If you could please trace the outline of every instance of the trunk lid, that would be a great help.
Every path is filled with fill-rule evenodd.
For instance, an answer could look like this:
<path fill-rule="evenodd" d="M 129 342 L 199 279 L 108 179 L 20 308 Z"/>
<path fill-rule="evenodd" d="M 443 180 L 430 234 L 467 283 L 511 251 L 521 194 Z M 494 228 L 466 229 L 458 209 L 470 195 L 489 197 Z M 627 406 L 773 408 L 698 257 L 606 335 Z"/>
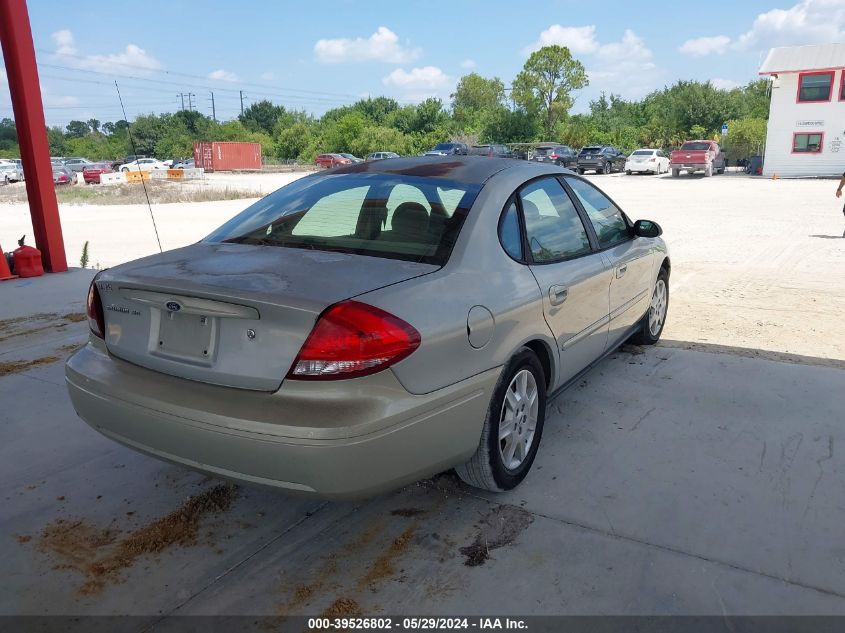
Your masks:
<path fill-rule="evenodd" d="M 341 253 L 278 247 L 215 243 L 201 243 L 110 268 L 99 276 L 97 283 L 105 313 L 106 345 L 113 355 L 149 369 L 183 378 L 232 387 L 268 391 L 277 390 L 321 312 L 330 304 L 437 270 L 436 265 Z"/>

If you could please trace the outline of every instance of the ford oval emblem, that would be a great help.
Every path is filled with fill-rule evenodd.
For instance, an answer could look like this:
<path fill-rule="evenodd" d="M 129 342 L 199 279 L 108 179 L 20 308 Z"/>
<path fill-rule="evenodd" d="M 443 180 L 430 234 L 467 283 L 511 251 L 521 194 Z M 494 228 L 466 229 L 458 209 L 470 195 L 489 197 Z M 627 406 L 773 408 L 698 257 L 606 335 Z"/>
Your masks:
<path fill-rule="evenodd" d="M 178 302 L 174 301 L 168 301 L 165 305 L 165 306 L 168 310 L 172 312 L 176 312 L 180 310 L 181 306 Z"/>

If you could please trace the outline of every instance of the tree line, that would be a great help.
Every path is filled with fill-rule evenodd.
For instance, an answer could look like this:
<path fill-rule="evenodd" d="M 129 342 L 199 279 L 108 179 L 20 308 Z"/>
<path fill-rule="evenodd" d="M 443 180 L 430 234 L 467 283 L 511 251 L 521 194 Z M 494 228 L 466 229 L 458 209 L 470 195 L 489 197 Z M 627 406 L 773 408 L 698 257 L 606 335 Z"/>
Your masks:
<path fill-rule="evenodd" d="M 708 82 L 682 81 L 652 92 L 641 100 L 627 100 L 611 92 L 591 101 L 586 113 L 570 114 L 579 90 L 590 84 L 586 70 L 566 47 L 548 46 L 532 53 L 509 87 L 498 77 L 487 78 L 473 72 L 460 78 L 448 104 L 434 97 L 417 104 L 404 105 L 389 97 L 370 97 L 330 110 L 318 117 L 265 100 L 254 102 L 234 120 L 219 123 L 197 111 L 141 115 L 131 121 L 100 122 L 96 119 L 71 121 L 65 128 L 48 127 L 51 156 L 84 156 L 94 159 L 118 159 L 132 152 L 129 135 L 131 131 L 137 153 L 162 158 L 190 157 L 194 140 L 259 142 L 266 160 L 311 162 L 318 153 L 349 152 L 362 156 L 375 151 L 392 151 L 405 155 L 419 154 L 439 142 L 460 141 L 471 143 L 523 143 L 541 141 L 561 142 L 577 149 L 588 144 L 611 144 L 626 150 L 644 147 L 672 149 L 688 138 L 720 138 L 720 127 L 727 122 L 729 131 L 725 144 L 731 158 L 741 158 L 763 151 L 769 107 L 767 80 L 757 80 L 739 88 L 719 89 Z M 8 118 L 0 120 L 0 156 L 19 156 L 14 122 Z"/>

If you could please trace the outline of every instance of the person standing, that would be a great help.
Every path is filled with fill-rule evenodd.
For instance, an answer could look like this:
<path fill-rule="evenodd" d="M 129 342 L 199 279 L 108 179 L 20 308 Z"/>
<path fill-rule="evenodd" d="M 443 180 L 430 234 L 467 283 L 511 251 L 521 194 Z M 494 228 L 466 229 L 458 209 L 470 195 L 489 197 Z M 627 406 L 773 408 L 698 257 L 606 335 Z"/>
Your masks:
<path fill-rule="evenodd" d="M 845 173 L 843 173 L 836 191 L 836 198 L 840 198 L 842 195 L 843 186 L 845 186 Z M 845 206 L 842 207 L 843 215 L 845 215 Z M 843 231 L 843 238 L 845 238 L 845 231 Z"/>

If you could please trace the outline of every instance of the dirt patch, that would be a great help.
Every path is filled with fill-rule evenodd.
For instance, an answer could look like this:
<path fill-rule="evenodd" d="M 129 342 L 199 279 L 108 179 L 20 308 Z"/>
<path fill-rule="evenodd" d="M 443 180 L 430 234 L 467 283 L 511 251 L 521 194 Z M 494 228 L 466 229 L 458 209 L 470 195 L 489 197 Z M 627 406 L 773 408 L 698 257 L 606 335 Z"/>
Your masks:
<path fill-rule="evenodd" d="M 419 481 L 416 485 L 436 490 L 447 495 L 454 495 L 461 496 L 466 493 L 466 489 L 465 485 L 460 479 L 454 471 L 448 471 L 439 474 L 429 479 Z"/>
<path fill-rule="evenodd" d="M 354 599 L 348 598 L 338 598 L 327 608 L 319 616 L 325 618 L 359 617 L 363 616 L 363 612 L 360 606 Z"/>
<path fill-rule="evenodd" d="M 460 552 L 465 558 L 464 564 L 468 566 L 476 566 L 483 565 L 490 557 L 490 551 L 513 543 L 516 539 L 533 521 L 533 515 L 518 507 L 509 505 L 501 505 L 494 508 L 484 516 L 479 523 L 479 531 L 473 543 L 460 548 Z"/>
<path fill-rule="evenodd" d="M 391 515 L 395 516 L 399 516 L 409 518 L 423 514 L 427 511 L 417 508 L 399 508 L 401 509 L 396 509 L 391 512 Z"/>
<path fill-rule="evenodd" d="M 87 314 L 79 312 L 81 313 L 69 313 L 62 316 L 61 318 L 67 321 L 76 323 L 77 322 L 87 321 Z"/>
<path fill-rule="evenodd" d="M 27 543 L 32 540 L 32 536 L 30 535 L 16 535 L 16 539 L 18 543 L 23 544 Z"/>
<path fill-rule="evenodd" d="M 16 361 L 0 362 L 0 377 L 23 372 L 28 370 L 33 367 L 43 365 L 54 363 L 60 360 L 57 356 L 46 356 L 27 361 Z"/>
<path fill-rule="evenodd" d="M 407 528 L 399 537 L 394 539 L 386 551 L 381 554 L 373 563 L 367 573 L 359 579 L 358 584 L 359 590 L 368 587 L 375 592 L 375 586 L 381 581 L 395 574 L 394 562 L 405 552 L 410 544 L 416 530 L 416 525 Z"/>
<path fill-rule="evenodd" d="M 64 354 L 69 354 L 74 352 L 82 348 L 85 344 L 68 344 L 60 347 L 55 351 Z"/>
<path fill-rule="evenodd" d="M 85 576 L 86 580 L 80 588 L 82 594 L 98 593 L 108 582 L 119 582 L 121 578 L 120 572 L 132 566 L 139 557 L 145 554 L 157 553 L 171 546 L 190 546 L 196 544 L 200 521 L 207 515 L 227 511 L 236 497 L 236 488 L 221 484 L 189 499 L 177 510 L 120 538 L 121 531 L 113 527 L 101 528 L 89 524 L 81 520 L 73 521 L 58 519 L 43 529 L 39 545 L 39 549 L 58 561 L 57 568 L 76 570 Z"/>

